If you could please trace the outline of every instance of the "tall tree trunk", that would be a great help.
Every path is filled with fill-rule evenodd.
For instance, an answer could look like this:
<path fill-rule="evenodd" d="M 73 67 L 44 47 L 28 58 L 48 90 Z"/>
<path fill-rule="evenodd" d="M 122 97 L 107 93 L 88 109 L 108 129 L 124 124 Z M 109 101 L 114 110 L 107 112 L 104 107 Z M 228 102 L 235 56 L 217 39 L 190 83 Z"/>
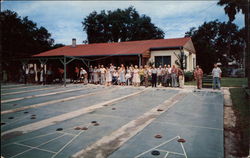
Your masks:
<path fill-rule="evenodd" d="M 249 26 L 250 20 L 250 8 L 249 10 L 250 4 L 250 0 L 246 0 L 249 2 L 247 2 L 247 6 L 245 7 L 247 7 L 246 11 L 247 11 L 245 15 L 245 19 L 246 35 L 246 45 L 245 64 L 247 72 L 248 80 L 248 87 L 250 90 L 250 38 L 249 40 L 250 36 L 250 24 Z"/>

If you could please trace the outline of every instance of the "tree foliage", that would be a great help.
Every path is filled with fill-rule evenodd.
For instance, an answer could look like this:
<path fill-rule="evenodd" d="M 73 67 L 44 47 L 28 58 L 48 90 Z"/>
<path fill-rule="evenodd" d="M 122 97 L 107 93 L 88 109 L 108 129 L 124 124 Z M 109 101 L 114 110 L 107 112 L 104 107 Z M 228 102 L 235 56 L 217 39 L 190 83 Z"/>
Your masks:
<path fill-rule="evenodd" d="M 248 79 L 248 87 L 250 90 L 250 47 L 249 36 L 250 32 L 249 28 L 250 18 L 250 4 L 249 0 L 220 0 L 217 4 L 221 6 L 224 6 L 225 13 L 228 15 L 229 19 L 230 22 L 234 21 L 236 14 L 240 12 L 241 11 L 244 15 L 245 27 L 245 31 L 244 29 L 245 34 L 246 52 L 245 62 L 246 68 L 246 72 Z"/>
<path fill-rule="evenodd" d="M 225 12 L 228 16 L 229 17 L 229 21 L 234 21 L 235 17 L 235 16 L 238 12 L 242 11 L 243 14 L 247 14 L 247 2 L 248 4 L 247 0 L 220 0 L 217 4 L 221 6 L 225 6 L 224 8 Z"/>
<path fill-rule="evenodd" d="M 151 18 L 145 15 L 139 15 L 135 8 L 130 7 L 124 10 L 119 9 L 112 11 L 107 11 L 103 10 L 98 14 L 95 10 L 87 16 L 82 23 L 83 25 L 83 29 L 87 34 L 87 39 L 88 43 L 99 43 L 107 42 L 130 41 L 140 40 L 155 39 L 159 39 L 164 38 L 164 33 L 161 29 L 157 27 L 151 22 Z"/>
<path fill-rule="evenodd" d="M 21 18 L 17 13 L 9 10 L 6 10 L 0 13 L 0 17 L 2 29 L 2 58 L 3 60 L 7 60 L 10 58 L 18 58 L 29 57 L 32 55 L 51 49 L 53 45 L 54 41 L 51 37 L 51 35 L 47 30 L 46 28 L 42 27 L 38 27 L 37 24 L 32 21 L 28 19 L 28 17 Z"/>
<path fill-rule="evenodd" d="M 244 43 L 244 29 L 240 29 L 234 24 L 230 22 L 225 23 L 225 22 L 222 23 L 217 20 L 213 21 L 205 22 L 200 26 L 197 29 L 193 27 L 184 35 L 187 36 L 192 37 L 192 40 L 197 53 L 197 61 L 199 65 L 203 68 L 206 73 L 210 72 L 214 64 L 212 63 L 221 62 L 223 66 L 227 66 L 228 62 L 235 60 L 240 63 L 242 63 Z"/>

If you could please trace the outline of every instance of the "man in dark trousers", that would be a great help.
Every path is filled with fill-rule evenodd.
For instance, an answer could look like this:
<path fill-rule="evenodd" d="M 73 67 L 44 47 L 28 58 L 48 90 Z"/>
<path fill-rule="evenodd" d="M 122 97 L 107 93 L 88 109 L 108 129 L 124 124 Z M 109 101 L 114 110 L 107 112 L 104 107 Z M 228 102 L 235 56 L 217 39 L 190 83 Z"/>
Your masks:
<path fill-rule="evenodd" d="M 152 78 L 152 87 L 156 87 L 157 79 L 157 70 L 153 64 L 152 70 L 151 68 Z"/>

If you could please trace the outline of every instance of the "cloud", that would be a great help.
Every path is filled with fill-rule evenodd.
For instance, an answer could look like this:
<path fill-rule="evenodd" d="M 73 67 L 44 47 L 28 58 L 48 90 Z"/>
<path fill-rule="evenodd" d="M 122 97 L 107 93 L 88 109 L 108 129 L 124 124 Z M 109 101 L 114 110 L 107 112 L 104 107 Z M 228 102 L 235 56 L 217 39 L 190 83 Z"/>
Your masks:
<path fill-rule="evenodd" d="M 124 9 L 130 6 L 134 6 L 139 13 L 149 16 L 154 24 L 164 30 L 165 34 L 165 38 L 185 36 L 183 35 L 192 27 L 197 27 L 205 21 L 214 20 L 218 18 L 221 21 L 227 21 L 228 19 L 224 12 L 223 7 L 217 6 L 216 1 L 4 1 L 2 7 L 4 9 L 10 9 L 17 12 L 21 17 L 27 16 L 39 25 L 47 28 L 57 43 L 71 44 L 71 38 L 77 38 L 77 43 L 80 43 L 87 38 L 87 36 L 83 29 L 81 22 L 90 12 L 95 11 L 99 12 L 102 10 L 114 10 L 118 8 Z M 242 27 L 244 23 L 243 15 L 238 13 L 236 22 Z"/>

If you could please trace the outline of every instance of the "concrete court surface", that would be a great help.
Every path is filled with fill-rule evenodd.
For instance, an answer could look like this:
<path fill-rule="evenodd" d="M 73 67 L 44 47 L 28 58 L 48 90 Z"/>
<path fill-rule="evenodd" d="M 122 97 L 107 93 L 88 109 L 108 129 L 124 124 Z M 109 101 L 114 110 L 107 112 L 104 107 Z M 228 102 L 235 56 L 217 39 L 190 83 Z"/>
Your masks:
<path fill-rule="evenodd" d="M 65 87 L 58 85 L 45 85 L 2 84 L 1 87 L 1 156 L 8 158 L 65 158 L 72 157 L 76 158 L 85 157 L 137 158 L 224 158 L 223 135 L 223 95 L 220 91 L 202 90 L 196 90 L 193 88 L 186 88 L 182 89 L 174 88 L 160 88 L 128 87 L 114 86 L 108 87 L 97 85 L 70 84 Z"/>

